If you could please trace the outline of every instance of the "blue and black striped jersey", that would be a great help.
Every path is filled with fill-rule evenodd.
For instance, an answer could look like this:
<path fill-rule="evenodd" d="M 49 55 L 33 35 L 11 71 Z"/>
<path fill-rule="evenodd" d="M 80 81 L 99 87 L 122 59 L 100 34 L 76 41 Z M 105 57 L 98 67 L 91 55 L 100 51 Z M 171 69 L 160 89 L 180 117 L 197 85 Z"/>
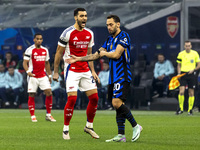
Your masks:
<path fill-rule="evenodd" d="M 120 57 L 119 59 L 109 59 L 110 73 L 109 80 L 109 84 L 116 83 L 116 82 L 120 83 L 124 81 L 131 82 L 132 78 L 130 67 L 130 38 L 127 32 L 122 31 L 114 38 L 111 36 L 108 37 L 107 42 L 106 40 L 102 47 L 108 50 L 106 51 L 109 52 L 114 52 L 116 49 L 118 44 L 119 44 L 124 47 L 125 50 L 124 51 Z"/>

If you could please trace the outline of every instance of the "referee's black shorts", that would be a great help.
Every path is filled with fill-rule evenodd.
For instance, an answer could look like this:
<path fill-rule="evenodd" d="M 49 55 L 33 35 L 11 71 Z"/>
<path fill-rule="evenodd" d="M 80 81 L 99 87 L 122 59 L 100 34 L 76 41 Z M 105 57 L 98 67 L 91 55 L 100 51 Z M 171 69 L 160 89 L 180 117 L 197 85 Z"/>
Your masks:
<path fill-rule="evenodd" d="M 182 77 L 179 79 L 180 83 L 180 86 L 184 86 L 188 85 L 188 88 L 193 89 L 195 89 L 197 83 L 197 79 L 196 72 L 191 73 L 193 74 L 188 74 L 185 72 L 180 72 L 182 73 L 186 73 L 186 75 Z"/>

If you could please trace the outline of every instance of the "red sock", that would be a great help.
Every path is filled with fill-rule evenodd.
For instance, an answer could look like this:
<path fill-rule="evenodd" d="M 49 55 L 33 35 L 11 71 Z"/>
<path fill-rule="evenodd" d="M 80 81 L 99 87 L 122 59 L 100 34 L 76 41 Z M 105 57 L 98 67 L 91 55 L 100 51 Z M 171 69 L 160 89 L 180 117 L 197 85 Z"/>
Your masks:
<path fill-rule="evenodd" d="M 93 120 L 95 116 L 97 108 L 98 100 L 98 94 L 96 93 L 91 95 L 87 98 L 89 98 L 89 102 L 87 108 L 86 115 L 87 113 L 87 121 L 91 123 L 93 123 Z"/>
<path fill-rule="evenodd" d="M 52 105 L 52 95 L 50 96 L 46 96 L 45 102 L 46 108 L 47 113 L 50 114 L 51 113 Z"/>
<path fill-rule="evenodd" d="M 74 106 L 76 102 L 77 96 L 68 96 L 68 99 L 64 109 L 64 125 L 69 125 L 71 119 L 73 114 Z"/>
<path fill-rule="evenodd" d="M 29 111 L 32 117 L 33 115 L 34 117 L 35 105 L 35 100 L 34 102 L 35 97 L 30 97 L 29 95 L 28 103 Z"/>

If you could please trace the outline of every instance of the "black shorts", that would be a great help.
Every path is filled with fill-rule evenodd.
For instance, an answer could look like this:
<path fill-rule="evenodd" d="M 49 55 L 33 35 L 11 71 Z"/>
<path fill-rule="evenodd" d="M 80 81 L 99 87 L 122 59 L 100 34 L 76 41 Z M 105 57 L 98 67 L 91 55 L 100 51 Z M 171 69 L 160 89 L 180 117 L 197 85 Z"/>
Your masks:
<path fill-rule="evenodd" d="M 197 83 L 197 79 L 196 72 L 195 72 L 191 74 L 187 74 L 182 77 L 179 79 L 180 83 L 180 86 L 184 86 L 188 85 L 188 88 L 193 89 L 195 89 Z M 183 73 L 185 72 L 180 72 Z"/>
<path fill-rule="evenodd" d="M 118 98 L 122 100 L 124 102 L 126 101 L 127 97 L 130 92 L 130 82 L 125 81 L 121 83 L 114 83 L 109 85 L 108 88 L 108 101 L 112 101 L 113 98 Z"/>

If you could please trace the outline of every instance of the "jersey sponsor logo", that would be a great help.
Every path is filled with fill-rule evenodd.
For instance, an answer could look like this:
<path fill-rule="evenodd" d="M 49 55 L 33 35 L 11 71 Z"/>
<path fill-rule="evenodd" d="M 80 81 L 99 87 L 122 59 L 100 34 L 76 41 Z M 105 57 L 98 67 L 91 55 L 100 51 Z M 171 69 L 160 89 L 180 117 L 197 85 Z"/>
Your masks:
<path fill-rule="evenodd" d="M 86 36 L 86 39 L 89 39 L 90 37 L 91 36 Z"/>
<path fill-rule="evenodd" d="M 36 51 L 34 54 L 34 55 L 38 55 Z"/>
<path fill-rule="evenodd" d="M 35 54 L 34 59 L 37 61 L 45 61 L 46 56 L 36 56 Z"/>
<path fill-rule="evenodd" d="M 75 35 L 75 38 L 72 40 L 78 40 L 78 39 Z"/>
<path fill-rule="evenodd" d="M 87 48 L 89 43 L 89 41 L 74 41 L 74 46 L 75 44 L 76 48 Z"/>
<path fill-rule="evenodd" d="M 174 16 L 170 16 L 168 17 L 167 18 L 166 24 L 167 28 L 167 31 L 170 37 L 173 38 L 175 37 L 177 33 L 179 28 L 179 24 L 178 17 Z"/>

